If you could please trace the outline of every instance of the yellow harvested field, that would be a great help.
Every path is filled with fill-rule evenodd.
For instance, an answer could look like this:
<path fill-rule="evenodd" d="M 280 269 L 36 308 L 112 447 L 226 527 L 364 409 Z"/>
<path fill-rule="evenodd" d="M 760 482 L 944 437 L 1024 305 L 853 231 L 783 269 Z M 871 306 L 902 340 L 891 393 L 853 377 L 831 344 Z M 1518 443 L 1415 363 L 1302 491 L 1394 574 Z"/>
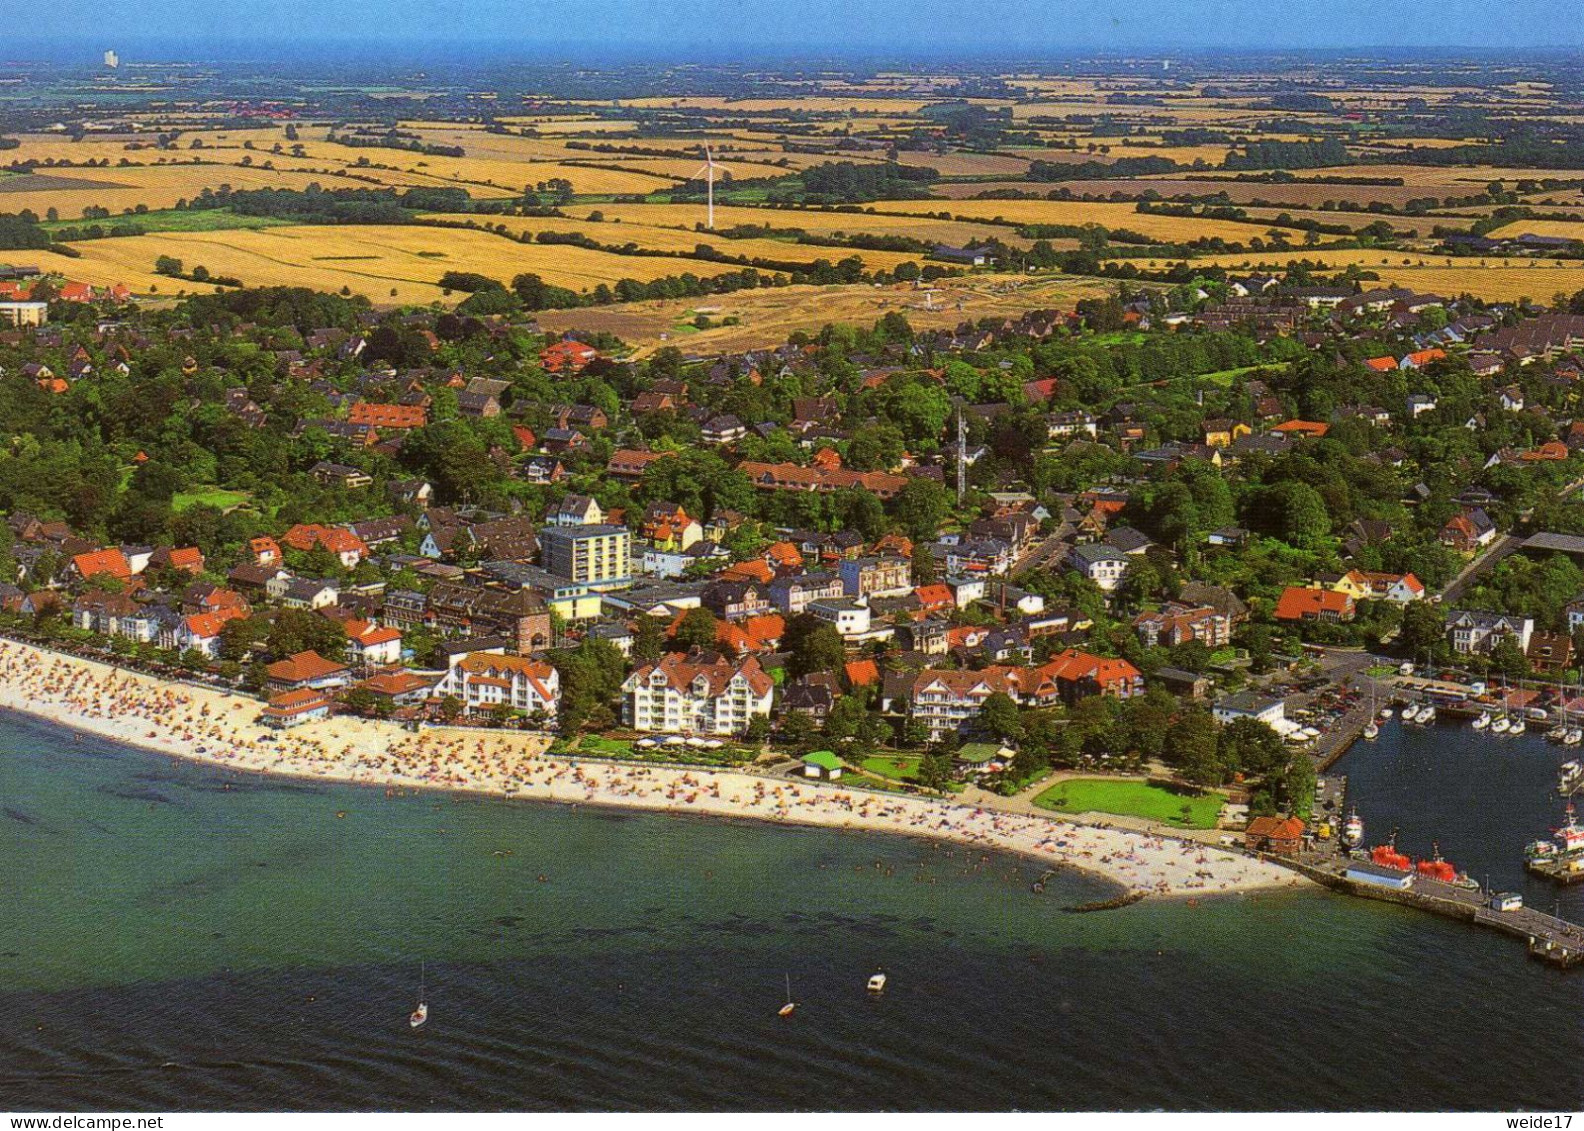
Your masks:
<path fill-rule="evenodd" d="M 1584 265 L 1574 261 L 1514 258 L 1500 259 L 1452 258 L 1411 253 L 1358 250 L 1319 252 L 1297 250 L 1271 255 L 1221 255 L 1196 258 L 1191 263 L 1220 266 L 1234 271 L 1280 271 L 1291 261 L 1302 259 L 1321 263 L 1334 271 L 1355 265 L 1380 276 L 1382 283 L 1455 297 L 1464 293 L 1489 301 L 1511 301 L 1524 297 L 1547 302 L 1557 293 L 1572 293 L 1584 288 Z M 1175 260 L 1130 257 L 1141 266 L 1164 267 Z"/>
<path fill-rule="evenodd" d="M 708 244 L 721 254 L 779 261 L 811 264 L 820 258 L 832 262 L 858 255 L 871 270 L 889 270 L 906 261 L 921 262 L 921 255 L 808 245 L 770 238 L 730 239 L 695 230 L 629 222 L 594 222 L 557 218 L 431 214 L 431 218 L 462 224 L 472 223 L 492 229 L 502 225 L 514 235 L 524 232 L 576 232 L 607 246 L 634 244 L 641 248 L 690 255 L 701 244 Z M 691 260 L 672 260 L 674 268 L 659 274 L 672 274 L 687 271 L 717 274 L 736 269 L 731 265 Z M 632 261 L 644 263 L 667 261 L 641 258 Z M 535 245 L 552 249 L 561 245 Z M 628 277 L 640 277 L 633 272 L 627 272 Z M 625 263 L 632 257 L 621 257 Z"/>
<path fill-rule="evenodd" d="M 1181 241 L 1211 236 L 1244 242 L 1261 233 L 1258 228 L 1240 222 L 1142 214 L 1131 203 L 1119 203 L 1025 200 L 956 200 L 952 201 L 878 201 L 873 207 L 884 212 L 913 214 L 947 211 L 955 218 L 978 219 L 1000 218 L 1022 224 L 1102 225 L 1108 228 L 1124 228 L 1159 239 Z"/>
<path fill-rule="evenodd" d="M 652 175 L 658 189 L 670 188 L 693 179 L 703 181 L 704 157 L 655 158 L 622 154 L 605 154 L 585 153 L 575 159 L 579 161 Z M 736 179 L 753 179 L 786 175 L 786 171 L 766 164 L 754 164 L 717 157 L 715 161 L 717 184 L 724 173 Z M 647 191 L 642 189 L 617 189 L 591 190 L 581 191 L 630 192 Z M 567 178 L 572 179 L 572 172 L 583 168 L 577 165 L 567 165 Z"/>
<path fill-rule="evenodd" d="M 210 164 L 191 164 L 98 169 L 42 169 L 36 176 L 52 178 L 48 186 L 29 191 L 30 177 L 0 178 L 0 212 L 19 212 L 28 208 L 43 217 L 52 206 L 63 220 L 79 220 L 85 207 L 104 207 L 117 214 L 143 203 L 151 209 L 171 208 L 179 199 L 192 199 L 204 188 L 217 189 L 224 184 L 236 189 L 280 188 L 303 189 L 315 181 L 329 187 L 380 187 L 357 179 L 291 171 Z M 79 183 L 83 187 L 67 187 L 54 183 L 55 179 Z"/>
<path fill-rule="evenodd" d="M 1492 231 L 1488 235 L 1498 238 L 1506 238 L 1524 234 L 1584 240 L 1584 221 L 1564 221 L 1525 219 L 1515 221 Z"/>
<path fill-rule="evenodd" d="M 577 193 L 643 193 L 671 187 L 675 180 L 666 177 L 564 165 L 555 160 L 537 161 L 490 157 L 441 157 L 381 146 L 363 147 L 310 139 L 305 130 L 300 141 L 308 160 L 331 161 L 358 171 L 359 160 L 423 177 L 426 183 L 495 191 L 493 195 L 520 193 L 524 187 L 558 178 L 570 181 Z"/>
<path fill-rule="evenodd" d="M 1018 178 L 1027 174 L 1028 160 L 1021 157 L 998 154 L 958 153 L 939 154 L 913 151 L 905 151 L 898 154 L 898 163 L 903 165 L 936 169 L 942 176 L 951 177 L 967 176 L 978 177 L 992 176 Z"/>
<path fill-rule="evenodd" d="M 775 228 L 799 228 L 814 234 L 858 234 L 907 236 L 932 243 L 943 243 L 961 246 L 975 239 L 999 238 L 1010 246 L 1027 246 L 1031 241 L 1020 238 L 1012 228 L 920 217 L 862 213 L 847 213 L 787 208 L 769 208 L 717 205 L 715 212 L 717 227 L 726 228 L 741 225 L 769 226 Z M 692 229 L 704 220 L 704 208 L 693 204 L 588 205 L 565 208 L 570 215 L 585 216 L 597 211 L 609 221 L 619 219 L 625 224 Z"/>
<path fill-rule="evenodd" d="M 483 232 L 416 226 L 284 226 L 264 229 L 187 233 L 169 232 L 80 243 L 82 258 L 70 260 L 40 253 L 30 262 L 97 285 L 125 282 L 135 293 L 164 295 L 199 289 L 197 285 L 152 274 L 154 260 L 162 254 L 181 259 L 188 271 L 200 264 L 216 275 L 234 276 L 249 286 L 291 285 L 336 292 L 345 286 L 381 304 L 427 302 L 445 299 L 436 282 L 448 270 L 477 272 L 504 282 L 523 272 L 537 273 L 551 284 L 582 290 L 628 277 L 642 281 L 687 272 L 707 277 L 733 270 L 732 266 L 675 257 L 633 257 L 569 246 L 521 244 Z"/>
<path fill-rule="evenodd" d="M 1458 165 L 1438 166 L 1399 164 L 1347 165 L 1303 170 L 1296 175 L 1301 179 L 1327 177 L 1370 178 L 1401 178 L 1407 188 L 1423 189 L 1440 188 L 1443 195 L 1453 195 L 1455 190 L 1464 194 L 1480 193 L 1491 180 L 1515 181 L 1519 179 L 1579 180 L 1584 177 L 1584 170 L 1553 170 L 1526 168 Z M 1234 179 L 1238 174 L 1233 172 L 1209 171 L 1204 174 L 1209 179 Z M 1317 185 L 1322 189 L 1340 190 L 1351 186 L 1342 185 Z M 1380 186 L 1352 186 L 1379 193 Z"/>
<path fill-rule="evenodd" d="M 908 286 L 877 288 L 871 286 L 787 287 L 738 292 L 701 299 L 665 300 L 565 311 L 540 311 L 535 320 L 551 333 L 571 329 L 611 332 L 637 347 L 639 358 L 668 343 L 693 351 L 734 351 L 779 345 L 796 330 L 816 331 L 828 323 L 848 323 L 867 327 L 890 312 L 901 312 L 916 329 L 954 327 L 964 320 L 1017 315 L 1033 308 L 1070 308 L 1078 299 L 1111 293 L 1106 281 L 1067 277 L 1046 278 L 1038 281 L 998 275 L 941 281 L 928 305 L 923 292 Z M 689 322 L 700 307 L 709 309 L 711 319 L 738 318 L 741 324 L 696 332 Z"/>
<path fill-rule="evenodd" d="M 677 107 L 734 113 L 768 113 L 798 111 L 821 113 L 910 115 L 929 104 L 924 100 L 880 97 L 825 97 L 753 98 L 736 99 L 692 96 L 675 98 L 655 97 L 622 100 L 621 106 L 647 109 Z"/>

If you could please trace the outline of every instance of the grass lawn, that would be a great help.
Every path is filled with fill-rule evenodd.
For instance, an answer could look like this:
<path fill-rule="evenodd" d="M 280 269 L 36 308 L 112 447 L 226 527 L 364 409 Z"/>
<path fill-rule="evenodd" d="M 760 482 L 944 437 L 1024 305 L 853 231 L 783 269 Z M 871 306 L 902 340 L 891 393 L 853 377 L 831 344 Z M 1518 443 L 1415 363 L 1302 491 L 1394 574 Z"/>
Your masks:
<path fill-rule="evenodd" d="M 579 744 L 579 751 L 591 755 L 608 755 L 616 757 L 630 757 L 633 753 L 632 741 L 608 738 L 597 735 L 585 735 Z"/>
<path fill-rule="evenodd" d="M 861 769 L 888 782 L 904 783 L 910 785 L 917 785 L 917 771 L 922 757 L 916 755 L 879 754 L 864 759 L 858 763 Z M 946 783 L 946 791 L 954 793 L 962 792 L 966 787 L 965 783 L 954 781 Z"/>
<path fill-rule="evenodd" d="M 239 229 L 255 229 L 292 224 L 291 220 L 273 217 L 239 215 L 226 209 L 165 209 L 127 216 L 115 216 L 99 221 L 67 220 L 48 222 L 40 225 L 47 230 L 57 231 L 63 228 L 80 228 L 90 224 L 98 224 L 102 227 L 125 225 L 135 226 L 145 233 L 170 231 L 183 232 L 198 232 Z"/>
<path fill-rule="evenodd" d="M 1225 387 L 1229 387 L 1235 378 L 1243 375 L 1261 370 L 1282 371 L 1288 368 L 1291 363 L 1285 362 L 1272 362 L 1207 373 L 1198 375 L 1196 379 L 1210 382 Z"/>
<path fill-rule="evenodd" d="M 172 498 L 172 509 L 178 513 L 194 506 L 202 504 L 226 510 L 248 503 L 250 496 L 244 492 L 235 491 L 214 487 L 205 487 L 186 492 L 178 492 Z"/>
<path fill-rule="evenodd" d="M 1053 786 L 1036 797 L 1034 803 L 1041 808 L 1070 813 L 1095 812 L 1137 817 L 1181 828 L 1209 829 L 1214 827 L 1224 798 L 1212 793 L 1196 797 L 1172 792 L 1167 789 L 1141 782 L 1092 779 L 1072 779 Z M 1185 820 L 1183 809 L 1186 804 L 1189 810 Z"/>
<path fill-rule="evenodd" d="M 920 761 L 918 756 L 877 755 L 861 760 L 860 766 L 864 771 L 892 780 L 900 780 L 914 781 Z"/>

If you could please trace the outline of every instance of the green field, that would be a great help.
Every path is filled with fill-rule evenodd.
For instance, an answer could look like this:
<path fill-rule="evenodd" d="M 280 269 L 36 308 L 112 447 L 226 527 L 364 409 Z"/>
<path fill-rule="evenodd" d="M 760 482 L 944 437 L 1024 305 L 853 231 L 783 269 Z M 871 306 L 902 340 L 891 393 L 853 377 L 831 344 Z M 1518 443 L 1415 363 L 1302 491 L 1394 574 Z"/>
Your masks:
<path fill-rule="evenodd" d="M 1209 382 L 1224 387 L 1230 387 L 1234 379 L 1241 376 L 1263 370 L 1272 371 L 1285 371 L 1289 366 L 1288 362 L 1272 362 L 1241 367 L 1197 375 L 1195 379 Z"/>
<path fill-rule="evenodd" d="M 196 505 L 209 505 L 225 511 L 249 502 L 250 497 L 247 493 L 215 487 L 204 487 L 189 491 L 176 493 L 172 498 L 172 509 L 178 513 Z"/>
<path fill-rule="evenodd" d="M 1137 817 L 1182 828 L 1208 829 L 1214 827 L 1224 798 L 1211 792 L 1200 796 L 1182 794 L 1143 782 L 1094 779 L 1073 779 L 1053 786 L 1036 797 L 1034 803 L 1041 808 L 1068 813 L 1095 812 Z"/>
<path fill-rule="evenodd" d="M 866 772 L 895 781 L 915 781 L 920 758 L 916 756 L 877 755 L 863 759 L 859 766 Z"/>
<path fill-rule="evenodd" d="M 89 224 L 97 224 L 103 227 L 126 225 L 134 226 L 144 233 L 175 231 L 180 232 L 199 232 L 223 230 L 264 228 L 290 224 L 290 220 L 273 217 L 241 215 L 225 209 L 167 209 L 129 215 L 113 216 L 100 221 L 67 220 L 46 222 L 39 225 L 52 233 L 67 228 L 81 228 Z"/>

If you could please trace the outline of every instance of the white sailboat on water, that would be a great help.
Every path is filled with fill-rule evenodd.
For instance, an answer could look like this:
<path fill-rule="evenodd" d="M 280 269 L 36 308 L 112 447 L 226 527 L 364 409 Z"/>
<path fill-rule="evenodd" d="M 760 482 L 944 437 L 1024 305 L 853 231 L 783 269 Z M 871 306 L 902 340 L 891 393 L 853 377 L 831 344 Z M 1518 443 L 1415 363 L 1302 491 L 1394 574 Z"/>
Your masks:
<path fill-rule="evenodd" d="M 429 1012 L 426 1000 L 426 964 L 421 964 L 421 986 L 418 1004 L 409 1017 L 410 1028 L 416 1029 L 422 1027 L 428 1020 Z"/>

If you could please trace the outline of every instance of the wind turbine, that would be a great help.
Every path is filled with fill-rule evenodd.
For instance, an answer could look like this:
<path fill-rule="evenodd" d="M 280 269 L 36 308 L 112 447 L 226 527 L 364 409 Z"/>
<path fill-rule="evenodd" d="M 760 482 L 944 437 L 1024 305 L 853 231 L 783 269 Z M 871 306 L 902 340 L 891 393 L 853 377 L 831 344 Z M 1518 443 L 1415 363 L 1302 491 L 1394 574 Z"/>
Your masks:
<path fill-rule="evenodd" d="M 707 229 L 714 231 L 714 206 L 713 201 L 714 167 L 712 153 L 709 146 L 705 145 L 706 162 L 693 175 L 692 179 L 696 179 L 701 172 L 706 175 L 707 187 Z"/>

